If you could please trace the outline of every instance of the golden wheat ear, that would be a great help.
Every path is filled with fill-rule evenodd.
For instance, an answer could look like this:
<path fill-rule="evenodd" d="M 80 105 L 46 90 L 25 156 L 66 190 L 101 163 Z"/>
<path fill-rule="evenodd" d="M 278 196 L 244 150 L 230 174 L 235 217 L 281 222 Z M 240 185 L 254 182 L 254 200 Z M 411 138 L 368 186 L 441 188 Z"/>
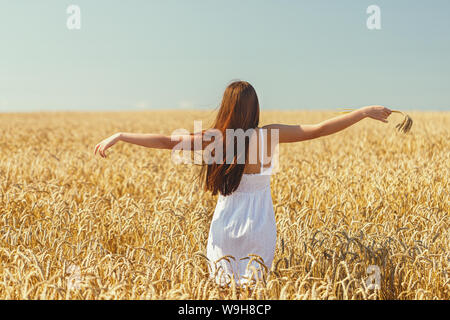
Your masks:
<path fill-rule="evenodd" d="M 404 118 L 403 122 L 397 125 L 396 126 L 397 129 L 402 132 L 405 133 L 409 132 L 412 126 L 413 122 L 412 118 L 407 114 L 400 111 L 394 110 L 392 110 L 392 112 L 399 113 L 403 115 L 404 115 L 405 118 Z"/>
<path fill-rule="evenodd" d="M 399 131 L 406 134 L 407 133 L 410 131 L 412 126 L 413 122 L 412 118 L 407 114 L 401 111 L 395 110 L 390 110 L 394 113 L 399 113 L 405 116 L 402 122 L 396 125 L 396 127 L 398 130 Z M 357 109 L 342 109 L 342 108 L 338 110 L 348 110 L 339 112 L 340 113 L 348 113 Z"/>

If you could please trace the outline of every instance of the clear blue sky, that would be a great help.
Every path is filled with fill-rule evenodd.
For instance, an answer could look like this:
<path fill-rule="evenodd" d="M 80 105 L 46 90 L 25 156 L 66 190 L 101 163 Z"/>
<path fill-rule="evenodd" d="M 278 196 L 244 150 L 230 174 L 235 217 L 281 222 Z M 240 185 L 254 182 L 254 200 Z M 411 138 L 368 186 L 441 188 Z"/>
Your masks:
<path fill-rule="evenodd" d="M 45 110 L 145 109 L 158 108 L 214 108 L 219 104 L 224 88 L 233 79 L 248 80 L 257 89 L 262 109 L 331 109 L 339 107 L 356 107 L 369 104 L 380 104 L 405 110 L 420 109 L 450 110 L 450 0 L 338 0 L 227 0 L 164 0 L 94 0 L 0 0 L 0 111 Z M 382 30 L 371 31 L 366 28 L 366 8 L 375 3 L 381 8 Z M 81 30 L 69 31 L 66 26 L 67 8 L 71 3 L 81 7 Z"/>

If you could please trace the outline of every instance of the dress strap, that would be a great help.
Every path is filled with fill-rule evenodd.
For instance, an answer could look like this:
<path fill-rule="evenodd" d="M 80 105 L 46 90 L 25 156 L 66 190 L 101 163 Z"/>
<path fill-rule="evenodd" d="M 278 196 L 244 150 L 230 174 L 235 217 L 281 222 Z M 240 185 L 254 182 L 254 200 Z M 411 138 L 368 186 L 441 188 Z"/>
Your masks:
<path fill-rule="evenodd" d="M 263 131 L 261 127 L 260 130 L 260 136 L 259 134 L 260 142 L 260 156 L 261 168 L 261 172 L 263 172 L 264 168 L 264 162 L 263 158 L 264 154 L 264 146 L 263 135 Z"/>

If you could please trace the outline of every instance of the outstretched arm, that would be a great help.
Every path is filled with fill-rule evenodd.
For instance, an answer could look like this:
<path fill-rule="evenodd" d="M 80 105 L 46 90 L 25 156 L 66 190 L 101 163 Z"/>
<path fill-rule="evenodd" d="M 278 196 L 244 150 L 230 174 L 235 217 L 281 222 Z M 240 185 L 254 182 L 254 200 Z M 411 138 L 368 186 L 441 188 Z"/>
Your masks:
<path fill-rule="evenodd" d="M 171 136 L 168 136 L 160 134 L 156 134 L 130 133 L 124 133 L 120 132 L 113 135 L 107 138 L 95 146 L 94 155 L 98 152 L 102 157 L 106 158 L 106 154 L 105 151 L 114 145 L 118 142 L 121 141 L 142 146 L 149 148 L 162 149 L 171 149 L 179 143 L 179 140 L 172 140 Z M 186 136 L 185 138 L 190 137 Z"/>
<path fill-rule="evenodd" d="M 148 133 L 150 134 L 132 133 L 119 133 L 119 141 L 121 141 L 146 147 L 148 148 L 165 149 L 171 149 L 178 143 L 175 141 L 171 141 L 171 137 L 169 136 L 158 134 L 154 134 Z"/>
<path fill-rule="evenodd" d="M 347 114 L 341 115 L 334 118 L 323 121 L 317 124 L 307 125 L 288 125 L 276 124 L 265 126 L 265 128 L 272 129 L 279 129 L 279 143 L 289 143 L 313 139 L 335 133 L 343 130 L 367 117 L 387 123 L 387 117 L 391 114 L 391 110 L 382 106 L 368 106 L 353 111 Z"/>

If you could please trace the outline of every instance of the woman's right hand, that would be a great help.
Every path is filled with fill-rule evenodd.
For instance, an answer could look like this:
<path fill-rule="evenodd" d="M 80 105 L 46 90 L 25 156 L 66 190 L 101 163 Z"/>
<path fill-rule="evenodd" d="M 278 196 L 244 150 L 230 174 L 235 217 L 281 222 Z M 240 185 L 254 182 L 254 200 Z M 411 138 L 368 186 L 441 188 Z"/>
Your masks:
<path fill-rule="evenodd" d="M 101 157 L 106 158 L 106 154 L 105 151 L 117 143 L 120 139 L 120 137 L 121 133 L 117 133 L 105 139 L 101 142 L 97 144 L 95 148 L 94 155 L 98 152 L 99 153 Z"/>
<path fill-rule="evenodd" d="M 377 105 L 373 105 L 375 106 L 371 106 L 363 107 L 362 109 L 366 117 L 369 117 L 373 119 L 388 123 L 387 119 L 392 112 L 391 110 L 383 106 Z"/>

